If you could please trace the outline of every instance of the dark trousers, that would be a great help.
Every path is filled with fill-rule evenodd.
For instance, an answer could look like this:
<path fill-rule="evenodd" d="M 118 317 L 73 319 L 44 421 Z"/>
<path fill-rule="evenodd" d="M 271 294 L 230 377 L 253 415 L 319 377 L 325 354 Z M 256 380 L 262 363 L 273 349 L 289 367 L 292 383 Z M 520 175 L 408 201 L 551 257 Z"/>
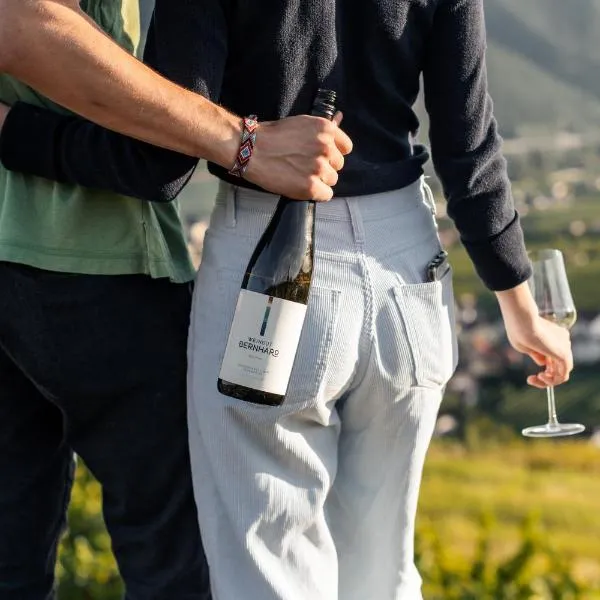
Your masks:
<path fill-rule="evenodd" d="M 45 600 L 53 597 L 53 577 L 57 544 L 65 524 L 65 515 L 72 481 L 74 453 L 81 456 L 103 486 L 104 514 L 122 576 L 127 586 L 127 600 L 206 600 L 210 598 L 208 571 L 199 533 L 190 472 L 186 418 L 186 349 L 191 293 L 190 285 L 179 285 L 142 276 L 95 276 L 52 273 L 10 263 L 0 263 L 0 600 Z"/>

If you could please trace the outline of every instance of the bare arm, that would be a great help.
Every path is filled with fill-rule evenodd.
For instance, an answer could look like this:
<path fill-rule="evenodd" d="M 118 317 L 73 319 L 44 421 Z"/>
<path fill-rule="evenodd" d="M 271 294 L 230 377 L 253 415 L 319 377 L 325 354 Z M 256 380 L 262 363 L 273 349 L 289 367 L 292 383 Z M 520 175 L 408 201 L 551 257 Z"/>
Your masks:
<path fill-rule="evenodd" d="M 240 123 L 238 118 L 199 95 L 191 92 L 165 79 L 130 55 L 104 34 L 80 8 L 77 0 L 0 0 L 0 69 L 33 87 L 61 105 L 106 127 L 139 139 L 193 156 L 206 158 L 224 166 L 232 166 L 239 143 Z"/>
<path fill-rule="evenodd" d="M 58 103 L 103 126 L 140 140 L 194 157 L 202 157 L 226 167 L 233 165 L 240 139 L 240 119 L 205 98 L 167 80 L 128 54 L 102 32 L 80 9 L 77 0 L 0 0 L 0 69 L 28 84 Z M 247 179 L 267 189 L 299 198 L 328 199 L 333 194 L 329 186 L 335 183 L 335 172 L 343 163 L 341 155 L 350 151 L 351 142 L 340 129 L 323 120 L 309 117 L 296 117 L 288 121 L 266 124 L 261 128 L 255 155 L 246 174 Z M 289 139 L 294 139 L 298 142 L 291 147 Z"/>

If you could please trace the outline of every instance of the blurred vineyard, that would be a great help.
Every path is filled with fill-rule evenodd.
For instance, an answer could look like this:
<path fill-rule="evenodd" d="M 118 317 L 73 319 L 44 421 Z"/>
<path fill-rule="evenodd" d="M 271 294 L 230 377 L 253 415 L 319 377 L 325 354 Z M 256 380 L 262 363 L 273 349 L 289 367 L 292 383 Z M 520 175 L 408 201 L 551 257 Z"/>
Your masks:
<path fill-rule="evenodd" d="M 417 558 L 424 581 L 424 592 L 426 600 L 600 600 L 600 521 L 597 517 L 600 494 L 600 450 L 590 445 L 575 442 L 549 443 L 498 440 L 498 446 L 482 427 L 475 428 L 468 434 L 466 444 L 439 440 L 432 446 L 424 478 L 418 526 Z M 80 462 L 70 508 L 70 531 L 63 541 L 58 566 L 59 600 L 121 600 L 122 587 L 101 516 L 101 489 Z"/>
<path fill-rule="evenodd" d="M 123 587 L 111 548 L 110 538 L 105 528 L 102 516 L 102 498 L 101 487 L 80 460 L 77 466 L 75 481 L 72 492 L 69 513 L 69 529 L 62 542 L 57 564 L 58 596 L 59 600 L 121 600 L 123 593 Z"/>
<path fill-rule="evenodd" d="M 585 312 L 600 312 L 600 305 L 598 285 L 600 274 L 600 236 L 598 231 L 587 231 L 581 234 L 574 225 L 582 224 L 583 227 L 600 226 L 600 196 L 597 192 L 594 196 L 578 198 L 574 201 L 566 201 L 543 211 L 533 210 L 521 218 L 526 232 L 528 250 L 546 247 L 560 248 L 564 252 L 568 270 L 570 284 L 579 310 Z M 495 304 L 494 300 L 475 274 L 472 265 L 463 248 L 457 245 L 451 249 L 455 290 L 457 297 L 465 293 L 472 293 L 486 297 L 489 303 Z M 451 229 L 451 224 L 445 219 L 442 223 L 442 229 Z"/>
<path fill-rule="evenodd" d="M 420 507 L 418 552 L 426 600 L 595 600 L 600 599 L 600 521 L 597 517 L 597 499 L 600 493 L 600 450 L 590 445 L 574 442 L 545 443 L 506 438 L 513 435 L 506 430 L 492 429 L 485 423 L 469 427 L 466 444 L 438 441 L 431 450 L 424 477 Z"/>

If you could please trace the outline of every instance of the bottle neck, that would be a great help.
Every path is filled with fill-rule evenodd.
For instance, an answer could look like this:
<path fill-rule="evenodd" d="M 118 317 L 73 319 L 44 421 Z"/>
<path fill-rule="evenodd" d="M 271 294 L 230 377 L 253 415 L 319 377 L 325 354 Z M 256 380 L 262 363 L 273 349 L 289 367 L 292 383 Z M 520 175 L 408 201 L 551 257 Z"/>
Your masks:
<path fill-rule="evenodd" d="M 318 106 L 312 109 L 310 114 L 313 116 L 324 118 L 330 121 L 334 119 L 333 118 L 335 113 L 335 109 L 326 107 Z"/>

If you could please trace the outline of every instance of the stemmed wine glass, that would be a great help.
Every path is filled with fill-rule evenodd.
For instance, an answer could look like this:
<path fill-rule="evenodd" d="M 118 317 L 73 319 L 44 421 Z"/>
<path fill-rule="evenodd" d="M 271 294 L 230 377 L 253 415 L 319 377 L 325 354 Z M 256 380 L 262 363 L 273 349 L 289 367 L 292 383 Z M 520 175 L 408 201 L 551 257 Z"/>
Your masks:
<path fill-rule="evenodd" d="M 575 324 L 577 315 L 570 289 L 562 253 L 556 249 L 544 249 L 530 254 L 532 259 L 533 271 L 529 284 L 537 304 L 540 316 L 561 326 L 569 329 Z M 583 432 L 586 428 L 580 424 L 566 424 L 558 422 L 554 393 L 554 389 L 551 385 L 547 390 L 549 419 L 547 424 L 523 429 L 522 434 L 528 437 L 555 437 L 573 435 Z"/>

